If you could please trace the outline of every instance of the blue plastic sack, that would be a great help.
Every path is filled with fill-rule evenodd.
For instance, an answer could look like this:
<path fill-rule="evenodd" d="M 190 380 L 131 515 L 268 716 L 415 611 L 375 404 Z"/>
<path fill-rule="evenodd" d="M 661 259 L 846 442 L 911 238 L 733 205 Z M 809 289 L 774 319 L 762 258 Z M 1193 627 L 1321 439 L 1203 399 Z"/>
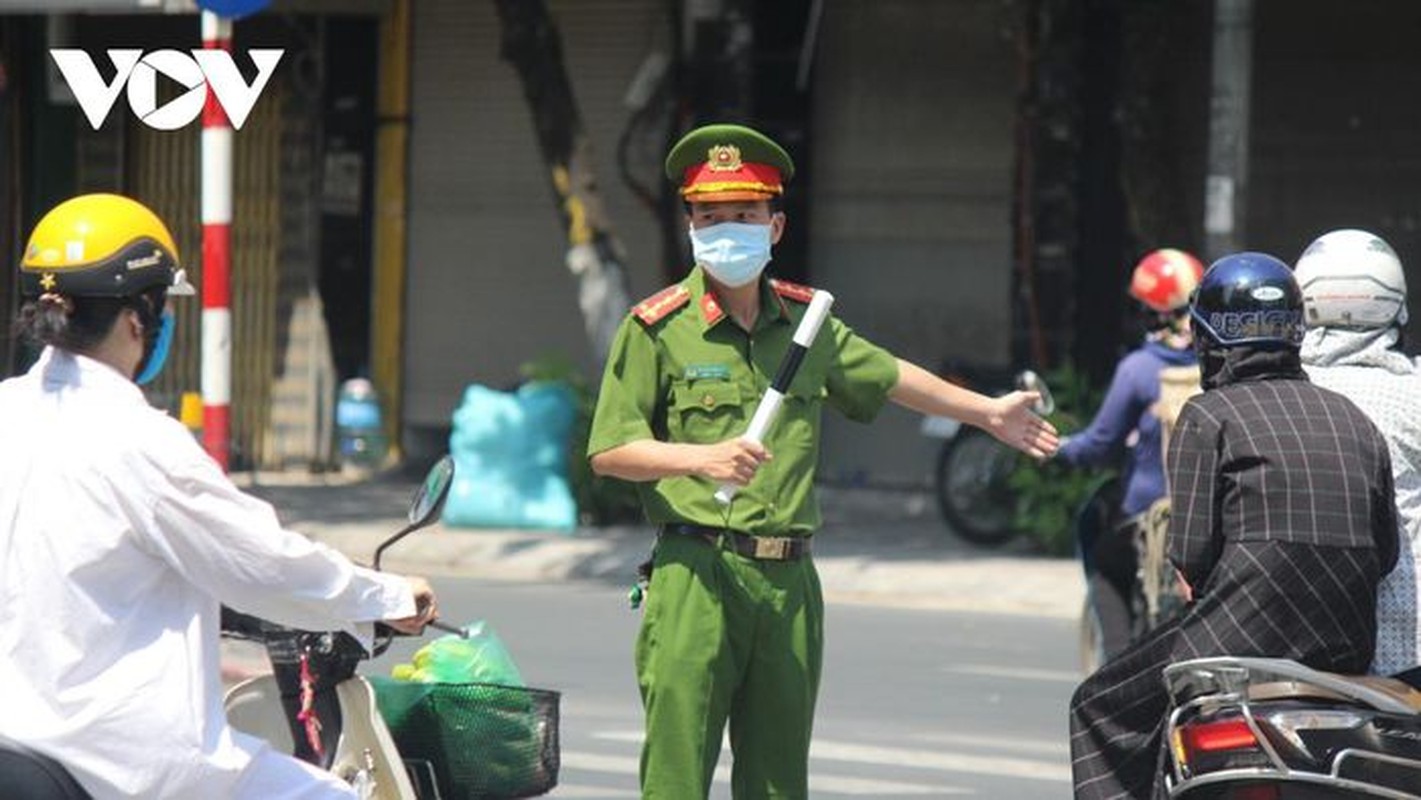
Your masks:
<path fill-rule="evenodd" d="M 577 520 L 577 509 L 568 480 L 567 460 L 570 436 L 575 417 L 575 398 L 568 386 L 553 382 L 530 382 L 510 394 L 476 384 L 469 387 L 454 414 L 450 450 L 456 465 L 455 478 L 441 518 L 445 525 L 457 527 L 526 528 L 573 531 Z"/>

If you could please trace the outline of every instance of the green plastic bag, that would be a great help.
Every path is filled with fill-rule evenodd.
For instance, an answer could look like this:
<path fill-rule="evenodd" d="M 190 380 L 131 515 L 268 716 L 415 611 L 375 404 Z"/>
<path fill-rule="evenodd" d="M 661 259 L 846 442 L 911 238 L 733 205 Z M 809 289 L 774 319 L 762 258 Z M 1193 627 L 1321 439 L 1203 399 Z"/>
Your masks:
<path fill-rule="evenodd" d="M 400 680 L 427 683 L 487 683 L 521 688 L 525 686 L 522 676 L 507 649 L 491 626 L 481 620 L 468 626 L 469 635 L 466 639 L 450 633 L 427 644 L 415 653 L 410 663 L 394 665 L 391 676 Z"/>

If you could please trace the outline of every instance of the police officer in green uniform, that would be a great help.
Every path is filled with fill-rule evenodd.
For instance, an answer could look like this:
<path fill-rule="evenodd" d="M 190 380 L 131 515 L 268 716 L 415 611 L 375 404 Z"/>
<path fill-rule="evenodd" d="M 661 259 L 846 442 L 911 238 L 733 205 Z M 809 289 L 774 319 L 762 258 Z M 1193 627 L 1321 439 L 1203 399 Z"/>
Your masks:
<path fill-rule="evenodd" d="M 777 201 L 795 168 L 786 152 L 769 138 L 744 126 L 720 124 L 692 130 L 673 148 L 666 161 L 667 176 L 681 186 L 696 265 L 684 280 L 639 303 L 623 322 L 609 354 L 588 447 L 594 471 L 636 482 L 648 517 L 660 529 L 635 661 L 646 718 L 640 777 L 644 797 L 683 800 L 707 797 L 727 720 L 734 759 L 732 789 L 736 798 L 806 798 L 808 753 L 823 650 L 823 602 L 810 550 L 820 516 L 814 485 L 823 404 L 865 423 L 889 400 L 924 413 L 949 416 L 980 427 L 1028 454 L 1045 458 L 1058 446 L 1055 429 L 1031 411 L 1036 394 L 1022 391 L 994 399 L 954 386 L 868 342 L 832 316 L 825 322 L 789 386 L 778 418 L 761 444 L 740 438 L 786 351 L 814 290 L 762 276 L 786 223 Z M 728 506 L 713 497 L 723 482 L 740 488 Z"/>

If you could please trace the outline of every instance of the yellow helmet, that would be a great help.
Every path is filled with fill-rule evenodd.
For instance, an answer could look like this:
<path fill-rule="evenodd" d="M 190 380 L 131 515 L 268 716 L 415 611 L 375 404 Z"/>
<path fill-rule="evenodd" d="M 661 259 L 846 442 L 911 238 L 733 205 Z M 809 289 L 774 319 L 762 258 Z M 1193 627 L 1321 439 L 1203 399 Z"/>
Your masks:
<path fill-rule="evenodd" d="M 163 221 L 142 203 L 118 194 L 96 193 L 73 197 L 50 210 L 38 223 L 30 236 L 21 264 L 21 292 L 29 298 L 50 292 L 69 296 L 127 297 L 164 285 L 170 294 L 193 294 L 193 289 L 179 265 L 177 246 Z"/>

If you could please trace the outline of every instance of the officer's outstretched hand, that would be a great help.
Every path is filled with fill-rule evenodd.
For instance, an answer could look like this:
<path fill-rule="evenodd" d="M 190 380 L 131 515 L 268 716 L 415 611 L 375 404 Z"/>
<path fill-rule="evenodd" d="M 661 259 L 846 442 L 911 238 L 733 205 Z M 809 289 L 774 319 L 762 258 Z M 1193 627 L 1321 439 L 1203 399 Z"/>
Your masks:
<path fill-rule="evenodd" d="M 761 444 L 741 438 L 737 438 L 710 445 L 702 445 L 702 459 L 698 474 L 720 484 L 729 483 L 742 487 L 748 484 L 762 463 L 773 458 Z"/>
<path fill-rule="evenodd" d="M 1037 459 L 1044 459 L 1053 455 L 1059 446 L 1059 437 L 1053 425 L 1038 415 L 1032 407 L 1040 400 L 1039 393 L 1032 391 L 1018 391 L 992 399 L 993 406 L 988 414 L 985 429 L 1000 441 Z"/>

